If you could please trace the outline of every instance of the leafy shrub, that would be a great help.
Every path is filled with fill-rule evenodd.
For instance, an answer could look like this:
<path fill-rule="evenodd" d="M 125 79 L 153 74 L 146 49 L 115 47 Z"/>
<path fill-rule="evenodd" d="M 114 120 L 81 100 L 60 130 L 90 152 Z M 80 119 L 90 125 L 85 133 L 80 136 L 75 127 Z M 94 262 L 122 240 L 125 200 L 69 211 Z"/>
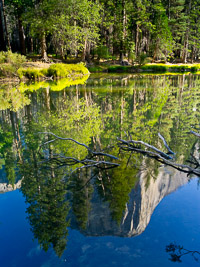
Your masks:
<path fill-rule="evenodd" d="M 148 55 L 144 53 L 142 53 L 138 55 L 136 59 L 137 62 L 139 66 L 141 66 L 147 64 L 149 62 Z"/>
<path fill-rule="evenodd" d="M 103 45 L 102 45 L 98 47 L 97 47 L 94 52 L 98 57 L 100 59 L 109 59 L 111 58 L 111 54 L 110 56 L 109 51 L 107 47 Z"/>
<path fill-rule="evenodd" d="M 16 68 L 12 65 L 3 63 L 3 64 L 0 65 L 0 76 L 5 76 L 12 77 L 16 75 Z"/>
<path fill-rule="evenodd" d="M 6 56 L 5 52 L 0 52 L 0 63 L 5 63 L 6 61 Z"/>
<path fill-rule="evenodd" d="M 0 52 L 0 63 L 8 63 L 14 65 L 15 68 L 19 68 L 26 60 L 26 57 L 22 55 L 15 53 L 13 53 L 10 51 L 6 52 Z"/>
<path fill-rule="evenodd" d="M 13 53 L 10 51 L 6 52 L 0 52 L 0 65 L 1 63 L 0 70 L 0 76 L 4 76 L 11 77 L 16 75 L 17 71 L 22 65 L 26 60 L 26 57 L 16 53 Z"/>

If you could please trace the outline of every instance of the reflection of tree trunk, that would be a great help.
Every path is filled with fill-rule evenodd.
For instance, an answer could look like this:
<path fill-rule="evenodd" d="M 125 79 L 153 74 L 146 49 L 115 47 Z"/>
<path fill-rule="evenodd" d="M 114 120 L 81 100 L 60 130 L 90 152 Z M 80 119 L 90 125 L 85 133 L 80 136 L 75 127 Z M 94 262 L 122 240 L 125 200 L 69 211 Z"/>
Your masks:
<path fill-rule="evenodd" d="M 46 94 L 45 93 L 46 99 L 46 106 L 49 111 L 50 109 L 50 94 L 49 90 L 50 92 L 49 87 L 47 87 L 45 92 Z"/>
<path fill-rule="evenodd" d="M 20 162 L 22 162 L 21 149 L 21 139 L 20 135 L 18 122 L 17 115 L 17 114 L 12 111 L 10 111 L 10 117 L 12 125 L 13 134 L 14 136 L 14 140 L 16 147 L 17 152 Z"/>
<path fill-rule="evenodd" d="M 11 50 L 10 39 L 9 38 L 7 24 L 6 16 L 5 7 L 4 0 L 0 0 L 2 1 L 2 8 L 4 20 L 4 25 L 6 34 L 6 38 L 8 50 Z"/>
<path fill-rule="evenodd" d="M 19 36 L 20 44 L 21 54 L 25 55 L 26 53 L 25 40 L 24 36 L 24 32 L 22 24 L 22 19 L 20 15 L 18 15 L 18 22 L 19 32 Z"/>
<path fill-rule="evenodd" d="M 77 107 L 77 111 L 79 111 L 79 92 L 78 85 L 76 85 L 76 93 Z"/>
<path fill-rule="evenodd" d="M 133 112 L 137 111 L 136 110 L 136 91 L 134 88 L 133 95 Z"/>
<path fill-rule="evenodd" d="M 0 4 L 0 51 L 4 50 L 3 51 L 7 50 L 6 49 L 6 46 L 4 36 L 3 21 L 2 12 L 1 1 Z"/>
<path fill-rule="evenodd" d="M 121 114 L 120 118 L 121 118 L 120 122 L 121 126 L 121 139 L 122 137 L 122 133 L 123 129 L 122 125 L 123 125 L 124 109 L 124 101 L 123 94 L 122 92 L 121 103 Z"/>

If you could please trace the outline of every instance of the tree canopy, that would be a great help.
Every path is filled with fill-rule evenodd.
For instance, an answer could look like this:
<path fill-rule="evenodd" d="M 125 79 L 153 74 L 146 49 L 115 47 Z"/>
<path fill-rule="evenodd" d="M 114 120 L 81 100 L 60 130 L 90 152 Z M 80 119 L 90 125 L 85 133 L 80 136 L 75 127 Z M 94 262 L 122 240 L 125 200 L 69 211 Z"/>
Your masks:
<path fill-rule="evenodd" d="M 48 0 L 0 0 L 0 37 L 1 43 L 0 50 L 11 49 L 15 52 L 17 51 L 23 54 L 30 53 L 40 53 L 43 59 L 47 59 L 47 53 L 53 54 L 65 58 L 69 55 L 80 59 L 89 61 L 94 58 L 106 58 L 123 60 L 125 58 L 135 60 L 142 55 L 152 58 L 152 60 L 179 60 L 185 63 L 190 60 L 192 62 L 198 59 L 199 55 L 200 47 L 199 39 L 200 35 L 199 25 L 200 21 L 200 0 L 132 0 L 60 0 L 56 1 Z"/>

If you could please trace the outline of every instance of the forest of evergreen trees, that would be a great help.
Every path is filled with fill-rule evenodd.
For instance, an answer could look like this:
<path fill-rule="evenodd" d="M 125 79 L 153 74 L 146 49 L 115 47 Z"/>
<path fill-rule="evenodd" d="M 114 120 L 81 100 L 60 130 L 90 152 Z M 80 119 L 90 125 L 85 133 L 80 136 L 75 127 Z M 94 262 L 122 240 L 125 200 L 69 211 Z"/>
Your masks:
<path fill-rule="evenodd" d="M 159 60 L 175 62 L 179 61 L 184 63 L 197 61 L 200 53 L 200 0 L 87 0 L 0 0 L 0 51 L 10 50 L 24 54 L 35 54 L 40 53 L 43 59 L 47 59 L 47 53 L 65 58 L 68 56 L 78 57 L 82 60 L 90 61 L 94 58 L 129 60 L 136 61 L 138 57 L 149 57 L 153 60 Z"/>

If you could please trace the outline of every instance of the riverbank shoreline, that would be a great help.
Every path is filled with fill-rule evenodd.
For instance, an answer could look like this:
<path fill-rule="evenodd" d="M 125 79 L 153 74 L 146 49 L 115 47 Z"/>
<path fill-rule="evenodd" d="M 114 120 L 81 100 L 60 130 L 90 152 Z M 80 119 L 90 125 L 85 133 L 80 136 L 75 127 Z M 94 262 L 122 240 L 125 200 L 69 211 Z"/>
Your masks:
<path fill-rule="evenodd" d="M 59 63 L 49 62 L 51 63 L 46 63 L 39 61 L 26 61 L 22 66 L 22 67 L 18 69 L 16 73 L 6 73 L 0 77 L 0 81 L 13 80 L 19 81 L 30 80 L 48 80 L 67 77 L 73 79 L 80 78 L 81 76 L 88 75 L 94 73 L 111 73 L 144 74 L 178 74 L 182 74 L 191 73 L 200 74 L 200 63 L 187 64 L 177 63 L 179 64 L 167 63 L 150 63 L 142 65 L 136 65 L 138 64 L 124 66 L 113 62 L 101 62 L 98 64 L 93 63 L 87 64 L 82 62 L 75 64 Z M 1 70 L 1 63 L 0 68 Z M 6 65 L 9 66 L 9 64 Z"/>

